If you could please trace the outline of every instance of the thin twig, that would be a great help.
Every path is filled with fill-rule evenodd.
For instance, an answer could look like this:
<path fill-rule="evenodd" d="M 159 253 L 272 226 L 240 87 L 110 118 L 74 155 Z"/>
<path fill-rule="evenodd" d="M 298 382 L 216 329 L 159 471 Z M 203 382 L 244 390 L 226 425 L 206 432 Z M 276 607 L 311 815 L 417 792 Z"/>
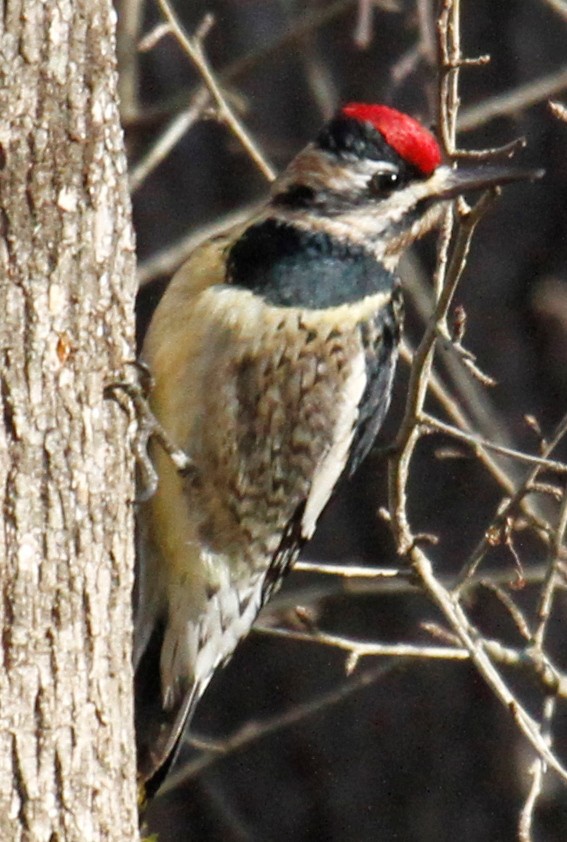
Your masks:
<path fill-rule="evenodd" d="M 277 55 L 296 44 L 307 34 L 314 31 L 345 12 L 355 4 L 356 0 L 336 0 L 296 18 L 292 27 L 270 43 L 252 51 L 230 63 L 216 73 L 216 77 L 224 87 L 257 67 L 264 61 Z M 175 115 L 154 145 L 160 150 L 160 156 L 153 154 L 151 150 L 137 165 L 134 183 L 137 188 L 180 139 L 184 134 L 183 126 L 190 127 L 193 123 L 187 112 L 192 109 L 192 104 L 187 109 L 186 102 L 196 103 L 202 95 L 206 94 L 203 113 L 206 109 L 206 104 L 210 101 L 206 87 L 202 85 L 196 89 L 192 88 L 175 95 L 173 103 L 157 109 L 146 109 L 144 116 L 148 119 L 163 119 Z M 396 5 L 388 0 L 376 1 L 376 5 L 384 12 L 398 11 Z"/>
<path fill-rule="evenodd" d="M 148 151 L 132 169 L 130 175 L 130 189 L 134 193 L 167 156 L 171 150 L 190 128 L 202 118 L 205 109 L 210 101 L 208 92 L 202 89 L 195 96 L 189 107 L 174 118 L 151 146 Z"/>
<path fill-rule="evenodd" d="M 300 572 L 319 573 L 347 578 L 380 579 L 407 578 L 410 576 L 410 571 L 406 569 L 394 568 L 379 568 L 355 565 L 345 565 L 304 561 L 297 561 L 294 566 L 294 571 Z"/>
<path fill-rule="evenodd" d="M 544 643 L 548 625 L 552 610 L 558 576 L 558 567 L 564 547 L 565 535 L 567 528 L 567 484 L 563 492 L 563 496 L 559 512 L 558 525 L 553 538 L 547 575 L 541 593 L 537 611 L 538 625 L 534 635 L 534 644 L 539 650 L 543 650 Z"/>
<path fill-rule="evenodd" d="M 255 742 L 279 731 L 292 726 L 329 708 L 334 706 L 360 690 L 371 685 L 391 672 L 397 664 L 394 660 L 348 677 L 343 683 L 331 691 L 302 704 L 293 705 L 291 709 L 268 719 L 247 722 L 244 726 L 224 740 L 216 742 L 199 738 L 191 741 L 203 750 L 200 756 L 181 767 L 179 771 L 169 776 L 160 791 L 161 795 L 171 791 L 189 779 L 196 776 L 219 760 L 228 755 L 245 749 Z"/>
<path fill-rule="evenodd" d="M 416 7 L 416 11 L 418 20 L 419 42 L 419 51 L 429 67 L 435 67 L 437 59 L 437 48 L 434 5 L 432 0 L 417 0 Z"/>
<path fill-rule="evenodd" d="M 477 105 L 463 109 L 458 120 L 458 128 L 460 132 L 464 132 L 474 130 L 499 117 L 516 115 L 535 104 L 546 100 L 567 88 L 567 67 L 558 71 L 544 76 L 539 79 L 520 86 L 511 91 L 485 99 Z"/>
<path fill-rule="evenodd" d="M 282 617 L 299 605 L 316 610 L 326 602 L 335 598 L 341 599 L 346 595 L 353 597 L 361 596 L 404 595 L 423 592 L 412 571 L 409 567 L 407 576 L 394 576 L 390 577 L 346 575 L 334 575 L 332 571 L 330 575 L 316 584 L 308 584 L 286 589 L 274 596 L 263 610 L 260 619 L 268 625 L 279 625 L 282 621 Z M 470 594 L 480 586 L 486 586 L 488 581 L 495 586 L 509 587 L 515 581 L 512 572 L 508 569 L 493 569 L 484 572 L 482 576 L 476 575 L 468 580 L 463 589 L 462 594 Z M 523 572 L 523 581 L 526 586 L 540 586 L 548 572 L 548 565 L 538 564 L 527 567 Z M 454 581 L 452 576 L 446 575 L 437 577 L 443 587 L 449 591 Z M 316 564 L 321 578 L 325 576 L 325 563 Z M 374 572 L 377 568 L 369 568 Z"/>
<path fill-rule="evenodd" d="M 451 425 L 445 423 L 427 413 L 422 413 L 420 424 L 423 430 L 433 433 L 442 433 L 469 444 L 477 453 L 480 446 L 499 454 L 527 464 L 537 466 L 541 469 L 549 470 L 559 474 L 567 474 L 567 465 L 558 461 L 547 459 L 542 456 L 531 455 L 515 449 L 506 447 L 460 430 Z"/>
<path fill-rule="evenodd" d="M 507 591 L 505 591 L 494 579 L 483 578 L 480 582 L 481 586 L 491 591 L 505 608 L 512 619 L 521 636 L 528 642 L 531 638 L 531 634 L 529 625 L 523 613 Z"/>
<path fill-rule="evenodd" d="M 459 72 L 462 59 L 460 47 L 460 0 L 443 0 L 438 21 L 438 38 L 440 58 L 439 100 L 438 104 L 440 132 L 443 148 L 448 157 L 452 157 L 456 150 L 456 130 L 458 109 L 460 100 L 458 90 Z"/>
<path fill-rule="evenodd" d="M 500 506 L 492 522 L 492 528 L 502 526 L 510 516 L 511 517 L 526 495 L 533 488 L 541 468 L 537 463 L 515 490 L 508 500 Z M 490 545 L 489 530 L 487 530 L 484 536 L 458 574 L 457 581 L 454 591 L 456 596 L 461 590 L 468 578 L 474 574 L 479 564 Z M 543 450 L 542 458 L 547 459 L 552 453 L 567 432 L 567 414 L 560 422 L 551 440 Z"/>
<path fill-rule="evenodd" d="M 359 49 L 364 50 L 368 48 L 372 41 L 373 30 L 372 25 L 372 10 L 373 4 L 372 0 L 358 0 L 357 7 L 357 18 L 353 38 L 354 42 Z"/>
<path fill-rule="evenodd" d="M 312 33 L 306 33 L 301 40 L 299 46 L 299 54 L 304 70 L 304 74 L 308 88 L 323 123 L 330 120 L 336 110 L 339 93 L 332 74 L 325 59 L 322 55 L 317 41 Z"/>
<path fill-rule="evenodd" d="M 259 622 L 254 624 L 254 631 L 263 634 L 313 644 L 326 646 L 347 652 L 349 656 L 346 663 L 347 674 L 351 672 L 362 657 L 385 657 L 452 660 L 463 660 L 474 659 L 476 653 L 482 657 L 489 656 L 491 660 L 501 665 L 525 669 L 529 667 L 535 680 L 539 681 L 542 691 L 557 698 L 567 698 L 567 675 L 556 668 L 548 658 L 531 646 L 516 648 L 504 645 L 501 641 L 484 638 L 475 645 L 475 653 L 469 647 L 458 645 L 462 638 L 460 630 L 454 635 L 436 626 L 436 637 L 442 632 L 448 645 L 440 646 L 432 646 L 428 644 L 406 643 L 391 644 L 374 640 L 362 641 L 340 634 L 329 633 L 316 628 L 306 630 L 275 625 L 271 622 Z M 467 622 L 468 629 L 472 631 L 472 627 Z"/>
<path fill-rule="evenodd" d="M 537 801 L 542 791 L 546 768 L 546 764 L 542 758 L 536 756 L 531 764 L 530 771 L 532 781 L 526 801 L 520 815 L 518 830 L 519 842 L 535 842 L 532 833 Z M 549 743 L 551 739 L 551 726 L 556 706 L 556 699 L 549 695 L 545 700 L 544 704 L 542 722 L 542 734 Z"/>
<path fill-rule="evenodd" d="M 414 542 L 405 514 L 409 463 L 420 435 L 419 422 L 422 414 L 435 345 L 438 335 L 438 325 L 444 323 L 456 288 L 464 268 L 473 232 L 492 199 L 491 194 L 486 194 L 463 220 L 457 232 L 443 287 L 440 294 L 435 313 L 428 326 L 414 357 L 408 389 L 408 396 L 404 418 L 396 442 L 399 451 L 390 461 L 390 510 L 399 551 L 403 554 L 407 552 Z"/>
<path fill-rule="evenodd" d="M 437 605 L 471 655 L 471 659 L 495 695 L 512 715 L 518 727 L 538 753 L 560 777 L 567 783 L 567 771 L 551 751 L 541 732 L 539 725 L 521 704 L 501 676 L 489 657 L 482 642 L 459 604 L 440 584 L 433 573 L 431 564 L 425 554 L 415 545 L 410 552 L 414 569 L 421 579 L 425 589 Z"/>
<path fill-rule="evenodd" d="M 463 429 L 462 421 L 457 423 L 456 416 L 468 415 L 469 431 L 480 429 L 483 436 L 489 440 L 494 440 L 509 447 L 512 443 L 507 437 L 506 425 L 501 415 L 493 405 L 491 398 L 475 379 L 469 375 L 455 355 L 452 348 L 441 344 L 438 347 L 438 356 L 451 382 L 451 386 L 456 392 L 456 399 L 452 400 L 452 405 L 457 408 L 453 411 L 449 406 L 451 401 L 447 388 L 441 381 L 437 366 L 437 375 L 440 394 L 438 399 L 455 423 Z M 427 324 L 431 318 L 433 309 L 431 284 L 415 258 L 408 254 L 404 260 L 403 275 L 405 292 L 411 296 L 411 301 L 423 323 Z M 512 487 L 518 477 L 511 475 Z"/>
<path fill-rule="evenodd" d="M 138 50 L 142 53 L 149 52 L 154 49 L 161 40 L 168 35 L 172 34 L 172 30 L 170 24 L 166 22 L 161 22 L 148 32 L 144 36 L 138 43 Z"/>
<path fill-rule="evenodd" d="M 455 424 L 465 432 L 472 431 L 474 426 L 463 410 L 462 402 L 457 402 L 448 391 L 438 374 L 434 370 L 429 377 L 429 390 Z M 484 447 L 478 446 L 477 456 L 507 496 L 511 496 L 522 478 L 517 472 L 515 464 L 502 465 L 502 460 L 498 460 Z M 498 431 L 502 435 L 506 433 L 503 423 L 499 428 L 487 413 L 481 413 L 482 406 L 477 398 L 472 384 L 467 383 L 462 376 L 456 383 L 460 385 L 459 393 L 468 397 L 472 396 L 473 418 L 490 432 Z M 542 517 L 540 509 L 532 500 L 527 500 L 524 495 L 517 504 L 536 530 L 536 534 L 547 545 L 551 526 Z M 415 356 L 415 351 L 406 336 L 402 342 L 400 353 L 402 359 L 411 364 Z M 464 369 L 458 367 L 462 375 Z"/>
<path fill-rule="evenodd" d="M 247 131 L 230 106 L 208 62 L 203 47 L 203 40 L 212 25 L 213 20 L 211 16 L 206 16 L 200 25 L 198 33 L 192 37 L 187 34 L 179 21 L 168 0 L 158 0 L 159 5 L 175 36 L 200 75 L 215 105 L 217 118 L 227 126 L 239 141 L 251 159 L 270 182 L 275 178 L 276 172 Z"/>
<path fill-rule="evenodd" d="M 139 63 L 137 49 L 139 35 L 142 25 L 144 0 L 122 0 L 119 6 L 119 12 L 117 22 L 117 57 L 119 70 L 118 79 L 118 90 L 120 106 L 121 119 L 124 124 L 137 119 L 139 112 Z"/>
<path fill-rule="evenodd" d="M 254 625 L 254 631 L 273 636 L 332 647 L 347 652 L 357 660 L 369 656 L 378 657 L 425 658 L 430 659 L 467 660 L 470 656 L 468 650 L 463 647 L 456 647 L 410 644 L 389 644 L 376 641 L 361 641 L 342 636 L 319 631 L 312 633 L 298 630 L 259 624 Z M 349 658 L 350 666 L 349 672 L 352 668 L 352 662 Z"/>

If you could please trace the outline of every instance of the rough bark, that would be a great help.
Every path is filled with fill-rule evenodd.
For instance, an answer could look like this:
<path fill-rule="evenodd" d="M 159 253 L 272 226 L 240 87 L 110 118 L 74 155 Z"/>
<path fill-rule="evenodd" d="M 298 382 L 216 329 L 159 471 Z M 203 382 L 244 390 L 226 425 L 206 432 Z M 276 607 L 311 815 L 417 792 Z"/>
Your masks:
<path fill-rule="evenodd" d="M 132 556 L 132 468 L 128 445 L 128 419 L 115 403 L 104 396 L 105 383 L 120 376 L 126 361 L 132 358 L 133 243 L 122 136 L 117 111 L 114 45 L 115 16 L 110 0 L 5 0 L 0 6 L 0 580 L 1 591 L 0 742 L 0 839 L 5 840 L 127 840 L 136 836 L 130 645 Z"/>

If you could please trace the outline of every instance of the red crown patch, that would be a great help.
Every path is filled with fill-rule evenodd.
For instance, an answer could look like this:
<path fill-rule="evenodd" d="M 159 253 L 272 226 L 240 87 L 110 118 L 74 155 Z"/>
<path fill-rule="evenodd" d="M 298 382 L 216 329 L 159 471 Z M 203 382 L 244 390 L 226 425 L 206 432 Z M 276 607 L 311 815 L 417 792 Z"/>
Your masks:
<path fill-rule="evenodd" d="M 440 148 L 436 139 L 428 130 L 412 117 L 387 106 L 358 103 L 349 103 L 341 109 L 341 114 L 354 119 L 371 123 L 387 142 L 404 160 L 418 169 L 425 175 L 430 175 L 441 162 L 442 158 Z"/>

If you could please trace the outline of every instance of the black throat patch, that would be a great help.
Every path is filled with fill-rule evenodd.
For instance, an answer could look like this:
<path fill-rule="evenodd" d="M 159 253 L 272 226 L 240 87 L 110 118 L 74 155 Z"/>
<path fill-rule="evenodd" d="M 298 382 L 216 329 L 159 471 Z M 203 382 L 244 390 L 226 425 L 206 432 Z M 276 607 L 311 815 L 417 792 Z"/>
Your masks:
<path fill-rule="evenodd" d="M 269 219 L 248 228 L 230 250 L 227 263 L 227 283 L 247 289 L 260 296 L 268 303 L 275 306 L 320 309 L 339 306 L 379 292 L 390 292 L 397 279 L 360 246 L 339 241 L 324 232 L 309 232 L 275 219 Z"/>

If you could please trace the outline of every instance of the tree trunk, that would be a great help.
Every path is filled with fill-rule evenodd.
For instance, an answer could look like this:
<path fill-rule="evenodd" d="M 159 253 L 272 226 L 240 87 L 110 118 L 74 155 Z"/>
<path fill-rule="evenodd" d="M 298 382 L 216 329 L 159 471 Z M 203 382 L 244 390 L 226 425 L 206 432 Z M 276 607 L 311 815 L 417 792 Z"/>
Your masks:
<path fill-rule="evenodd" d="M 118 120 L 114 47 L 115 16 L 110 0 L 5 0 L 0 7 L 0 549 L 1 616 L 0 719 L 0 840 L 17 840 L 126 840 L 136 838 L 135 778 L 130 651 L 131 619 L 133 480 L 127 418 L 114 401 L 104 398 L 105 383 L 123 377 L 124 363 L 133 357 L 134 252 L 122 135 Z"/>

